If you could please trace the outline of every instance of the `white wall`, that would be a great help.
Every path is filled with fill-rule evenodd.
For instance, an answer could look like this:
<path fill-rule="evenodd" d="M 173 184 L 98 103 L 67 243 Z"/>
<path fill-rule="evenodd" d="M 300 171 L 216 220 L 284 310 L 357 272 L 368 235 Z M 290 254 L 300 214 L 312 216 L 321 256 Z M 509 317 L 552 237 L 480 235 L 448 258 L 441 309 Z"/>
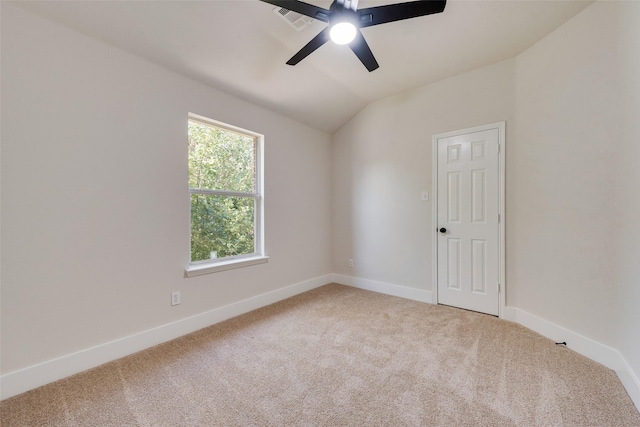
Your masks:
<path fill-rule="evenodd" d="M 615 345 L 616 310 L 615 277 L 615 224 L 611 215 L 617 197 L 615 187 L 617 118 L 615 76 L 615 41 L 610 5 L 595 5 L 516 58 L 516 92 L 517 124 L 515 138 L 517 145 L 513 161 L 508 166 L 512 201 L 509 213 L 509 264 L 507 282 L 510 287 L 510 304 L 610 345 Z"/>
<path fill-rule="evenodd" d="M 640 379 L 640 77 L 640 2 L 628 3 L 617 15 L 617 39 L 616 50 L 619 54 L 616 65 L 616 79 L 621 89 L 620 97 L 616 101 L 620 115 L 621 128 L 619 141 L 613 142 L 621 145 L 616 154 L 616 192 L 617 202 L 615 208 L 616 263 L 616 274 L 615 279 L 618 295 L 616 307 L 619 312 L 619 330 L 618 341 L 620 350 L 637 376 L 636 380 Z M 640 402 L 640 393 L 635 401 Z M 637 387 L 640 391 L 640 381 Z"/>
<path fill-rule="evenodd" d="M 613 347 L 618 347 L 617 330 L 619 326 L 621 279 L 619 274 L 620 238 L 638 227 L 637 221 L 621 222 L 623 215 L 632 213 L 634 204 L 637 219 L 638 183 L 620 188 L 640 164 L 636 155 L 634 168 L 627 159 L 636 150 L 638 130 L 637 99 L 638 83 L 629 77 L 627 58 L 637 62 L 639 50 L 632 48 L 633 33 L 621 27 L 622 19 L 640 24 L 637 2 L 606 2 L 593 5 L 517 58 L 516 65 L 517 126 L 515 136 L 517 147 L 514 163 L 508 166 L 515 200 L 509 213 L 510 251 L 513 255 L 509 264 L 508 282 L 513 290 L 510 301 L 513 305 Z M 636 265 L 640 254 L 636 247 Z"/>
<path fill-rule="evenodd" d="M 3 374 L 290 285 L 331 273 L 330 244 L 330 136 L 274 113 L 195 82 L 2 2 L 2 277 L 2 370 Z M 189 260 L 189 196 L 187 190 L 187 160 L 186 128 L 188 111 L 265 134 L 266 250 L 271 259 L 265 264 L 186 279 L 183 272 Z M 182 305 L 170 307 L 170 291 L 182 290 Z"/>
<path fill-rule="evenodd" d="M 431 241 L 433 232 L 430 203 L 419 202 L 420 189 L 431 189 L 431 135 L 443 132 L 507 120 L 506 163 L 507 305 L 516 308 L 620 351 L 637 376 L 640 371 L 640 160 L 640 70 L 640 2 L 597 2 L 516 58 L 371 104 L 334 135 L 332 173 L 334 270 L 339 273 L 387 283 L 431 290 Z M 357 267 L 349 269 L 345 261 L 353 256 Z"/>
<path fill-rule="evenodd" d="M 341 274 L 424 290 L 432 291 L 432 196 L 429 202 L 421 202 L 421 190 L 432 191 L 432 135 L 463 128 L 506 120 L 508 134 L 514 110 L 513 89 L 513 61 L 509 60 L 382 100 L 371 104 L 338 131 L 333 137 L 332 172 L 334 272 Z M 347 261 L 354 258 L 354 267 L 349 269 Z"/>
<path fill-rule="evenodd" d="M 637 377 L 640 373 L 640 217 L 640 119 L 640 2 L 596 2 L 516 59 L 516 103 L 515 152 L 509 165 L 510 207 L 508 214 L 508 268 L 509 304 L 619 350 Z M 640 383 L 636 377 L 636 389 L 640 392 Z"/>

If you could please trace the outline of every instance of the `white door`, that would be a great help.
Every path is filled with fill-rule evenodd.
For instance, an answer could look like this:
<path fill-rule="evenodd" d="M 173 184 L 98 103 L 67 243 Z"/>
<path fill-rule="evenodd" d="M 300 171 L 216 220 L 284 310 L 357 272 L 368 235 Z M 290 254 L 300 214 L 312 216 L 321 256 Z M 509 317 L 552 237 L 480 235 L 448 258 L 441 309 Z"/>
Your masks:
<path fill-rule="evenodd" d="M 449 133 L 433 137 L 437 152 L 437 240 L 437 293 L 438 303 L 495 315 L 499 314 L 500 300 L 499 287 L 501 262 L 499 214 L 501 210 L 500 159 L 501 124 L 463 131 L 463 133 Z"/>

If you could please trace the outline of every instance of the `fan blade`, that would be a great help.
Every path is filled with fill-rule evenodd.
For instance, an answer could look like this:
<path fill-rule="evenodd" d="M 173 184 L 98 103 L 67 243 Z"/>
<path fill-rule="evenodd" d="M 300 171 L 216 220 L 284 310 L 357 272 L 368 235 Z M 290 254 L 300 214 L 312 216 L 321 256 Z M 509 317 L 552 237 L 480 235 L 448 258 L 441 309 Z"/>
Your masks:
<path fill-rule="evenodd" d="M 360 60 L 370 73 L 371 72 L 380 67 L 379 66 L 372 52 L 362 34 L 358 29 L 355 39 L 349 45 L 351 49 Z"/>
<path fill-rule="evenodd" d="M 432 14 L 443 12 L 446 5 L 446 0 L 421 0 L 374 7 L 362 9 L 357 11 L 359 19 L 359 25 L 361 28 L 402 20 Z"/>
<path fill-rule="evenodd" d="M 301 14 L 324 22 L 329 22 L 330 10 L 325 9 L 296 0 L 260 0 L 260 1 L 284 8 Z"/>
<path fill-rule="evenodd" d="M 306 45 L 287 62 L 288 65 L 295 65 L 310 54 L 330 40 L 329 31 L 330 33 L 330 27 L 327 27 L 323 30 Z"/>

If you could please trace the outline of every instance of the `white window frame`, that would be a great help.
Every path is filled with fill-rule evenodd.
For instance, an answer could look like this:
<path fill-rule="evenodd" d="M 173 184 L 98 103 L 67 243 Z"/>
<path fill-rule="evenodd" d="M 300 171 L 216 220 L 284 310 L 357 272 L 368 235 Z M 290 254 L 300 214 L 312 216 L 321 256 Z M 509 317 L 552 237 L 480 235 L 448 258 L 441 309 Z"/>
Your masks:
<path fill-rule="evenodd" d="M 216 259 L 212 259 L 190 262 L 185 271 L 186 276 L 190 277 L 259 264 L 267 262 L 269 257 L 265 255 L 264 236 L 264 193 L 263 174 L 264 158 L 263 154 L 264 146 L 264 135 L 195 114 L 189 112 L 187 121 L 192 121 L 254 138 L 255 142 L 255 191 L 251 193 L 237 192 L 224 190 L 194 189 L 188 187 L 189 195 L 197 194 L 245 197 L 254 199 L 254 252 L 250 254 L 245 254 Z M 189 240 L 191 243 L 191 218 L 189 224 Z M 191 246 L 188 253 L 191 254 Z"/>

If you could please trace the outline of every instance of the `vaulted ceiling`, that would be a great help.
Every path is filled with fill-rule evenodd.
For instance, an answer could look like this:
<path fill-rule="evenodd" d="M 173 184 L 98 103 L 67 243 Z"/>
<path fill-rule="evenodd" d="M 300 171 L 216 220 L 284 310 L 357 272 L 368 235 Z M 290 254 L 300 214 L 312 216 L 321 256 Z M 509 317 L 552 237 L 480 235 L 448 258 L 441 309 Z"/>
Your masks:
<path fill-rule="evenodd" d="M 327 25 L 317 20 L 299 32 L 274 11 L 275 7 L 257 0 L 165 1 L 110 1 L 17 1 L 19 6 L 90 36 L 192 78 L 278 112 L 320 130 L 332 133 L 370 102 L 515 56 L 532 45 L 588 6 L 592 1 L 449 0 L 443 13 L 366 28 L 362 31 L 381 68 L 369 73 L 348 47 L 327 43 L 296 66 L 285 65 L 286 61 Z M 359 8 L 395 3 L 399 1 L 360 0 Z M 330 0 L 307 0 L 317 6 L 329 8 Z"/>

